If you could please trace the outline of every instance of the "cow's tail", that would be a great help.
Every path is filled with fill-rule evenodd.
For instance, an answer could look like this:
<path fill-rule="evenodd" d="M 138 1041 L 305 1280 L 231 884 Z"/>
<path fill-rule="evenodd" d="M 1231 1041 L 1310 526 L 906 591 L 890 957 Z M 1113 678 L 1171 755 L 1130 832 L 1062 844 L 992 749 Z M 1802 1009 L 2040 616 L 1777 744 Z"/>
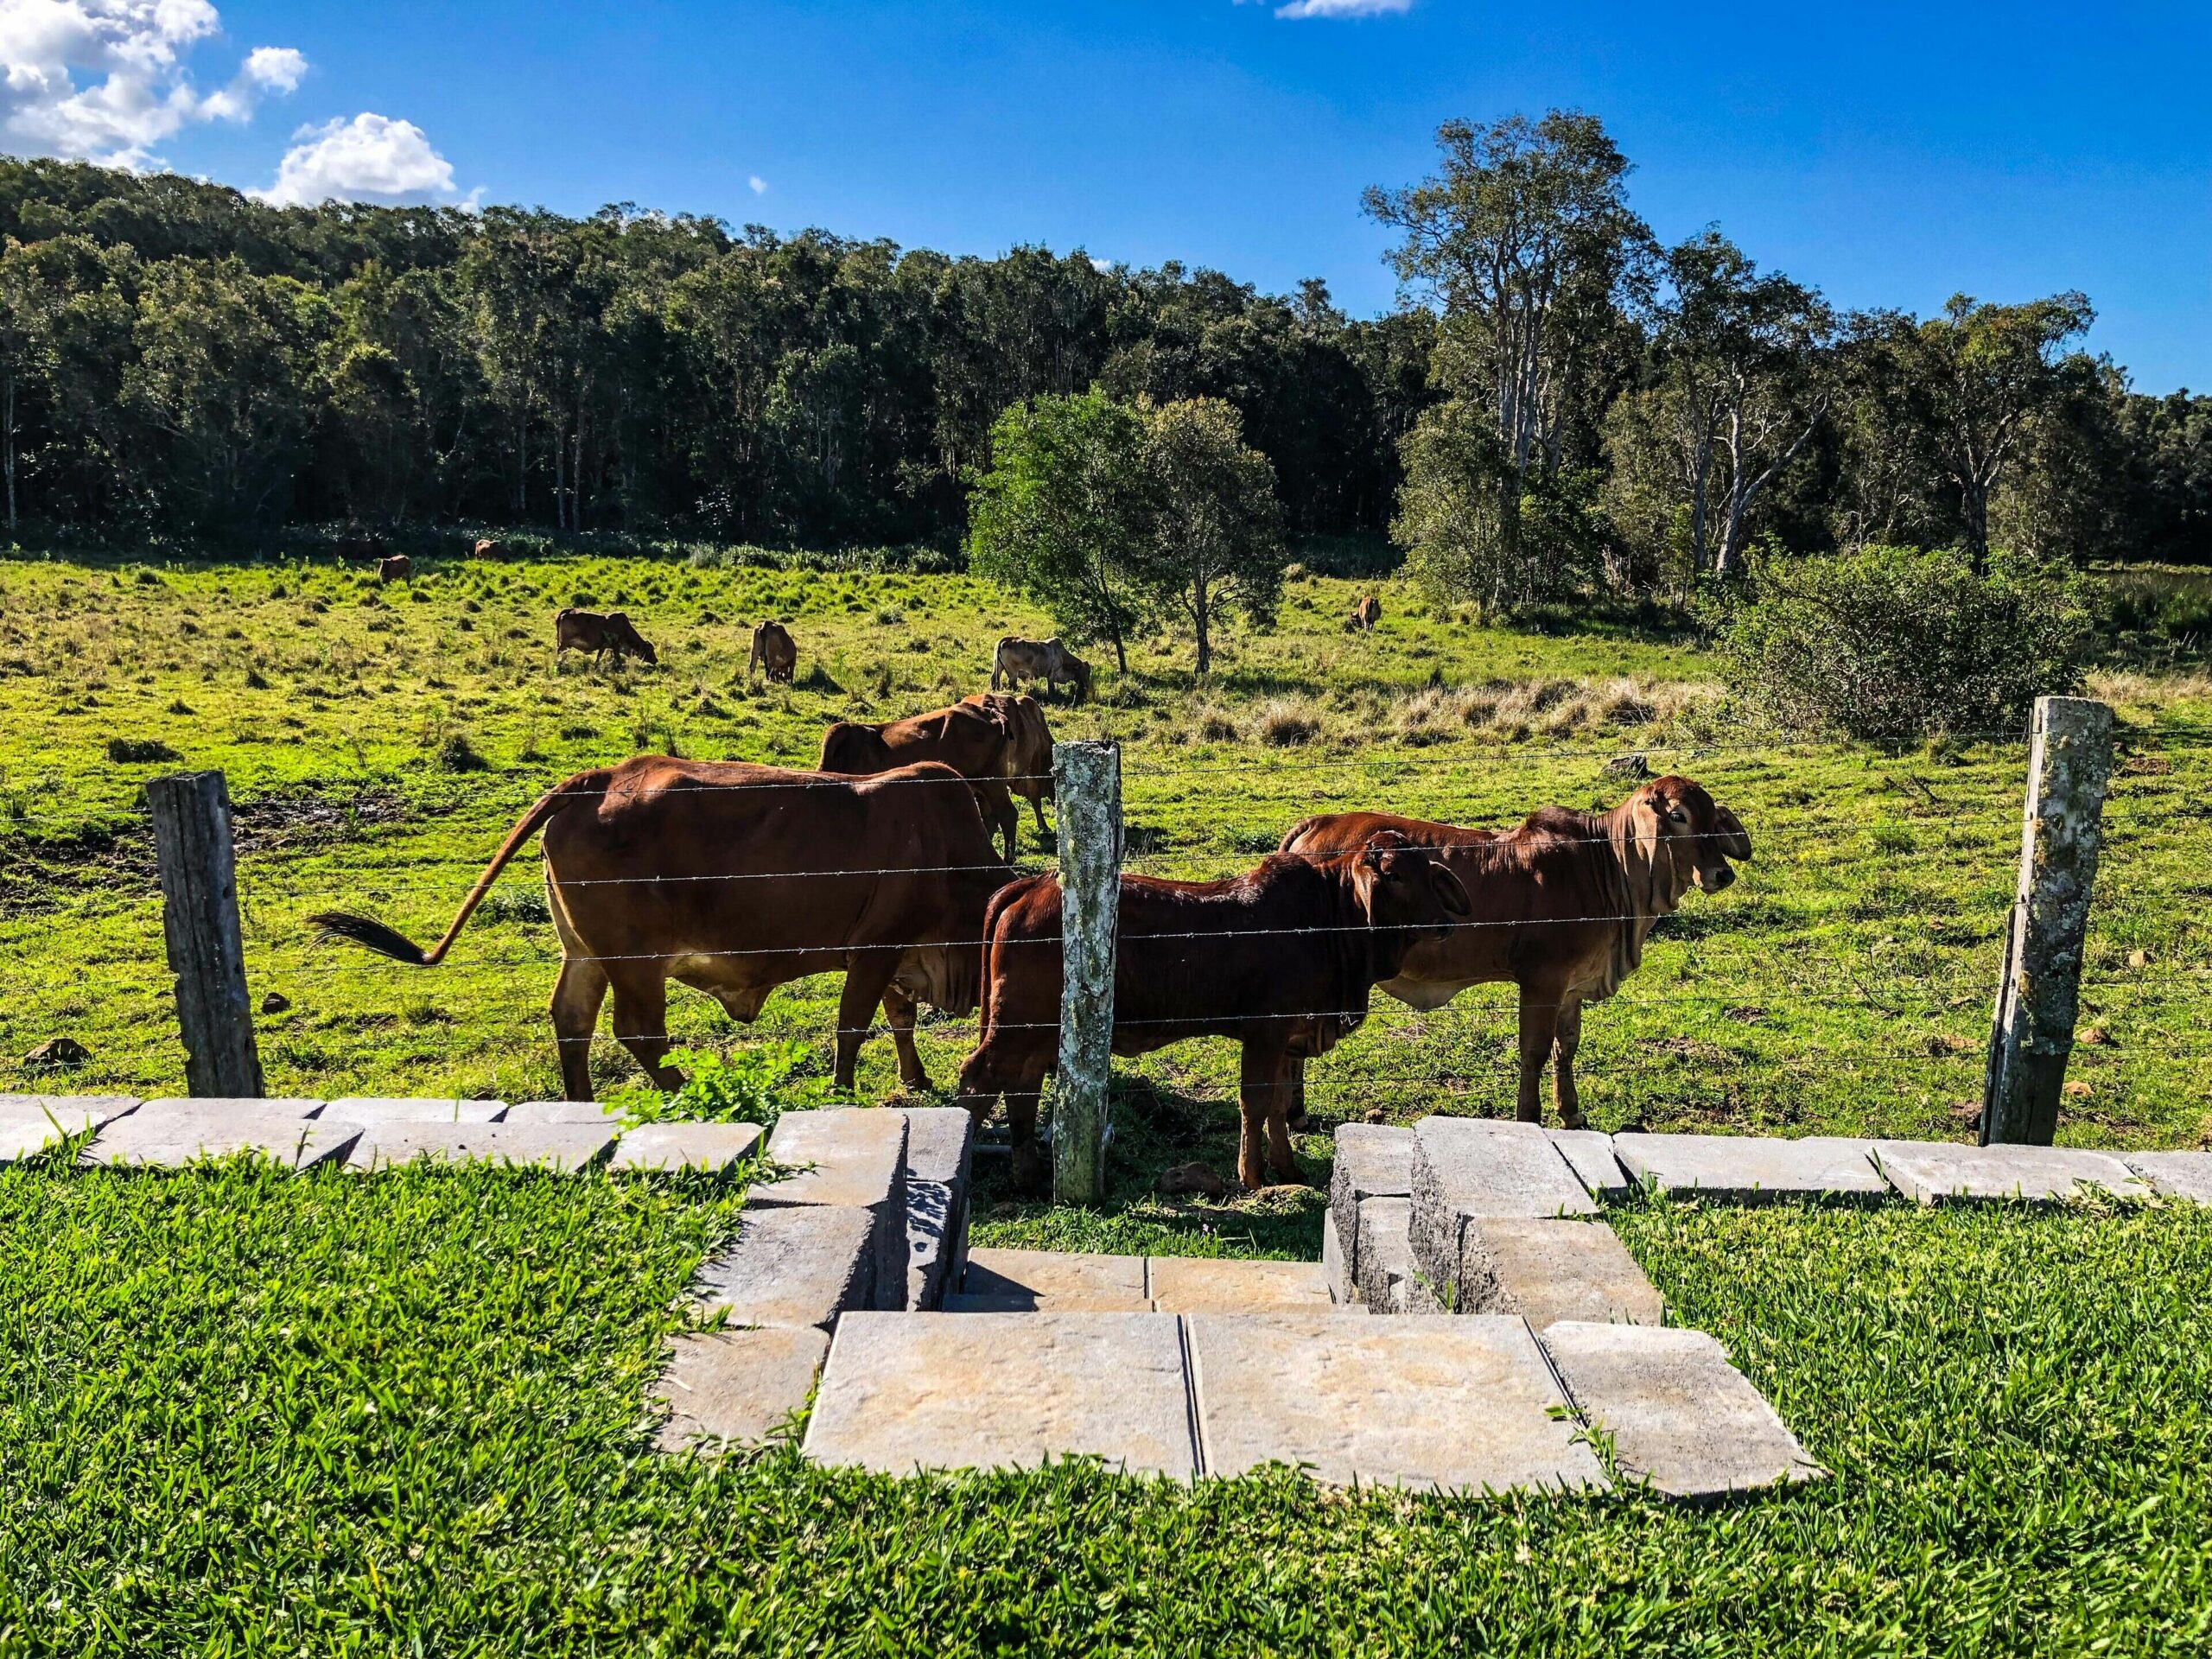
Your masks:
<path fill-rule="evenodd" d="M 995 692 L 1001 688 L 1001 674 L 1005 670 L 1005 655 L 1007 646 L 1016 639 L 1017 636 L 1001 636 L 995 645 L 990 689 Z M 1007 684 L 1014 683 L 1012 674 L 1007 674 Z"/>
<path fill-rule="evenodd" d="M 524 842 L 569 803 L 571 797 L 587 785 L 603 785 L 604 773 L 584 773 L 567 779 L 543 796 L 514 827 L 464 899 L 443 937 L 427 951 L 388 925 L 361 914 L 338 911 L 320 912 L 307 918 L 321 938 L 343 939 L 408 965 L 433 968 L 441 963 L 499 875 Z"/>

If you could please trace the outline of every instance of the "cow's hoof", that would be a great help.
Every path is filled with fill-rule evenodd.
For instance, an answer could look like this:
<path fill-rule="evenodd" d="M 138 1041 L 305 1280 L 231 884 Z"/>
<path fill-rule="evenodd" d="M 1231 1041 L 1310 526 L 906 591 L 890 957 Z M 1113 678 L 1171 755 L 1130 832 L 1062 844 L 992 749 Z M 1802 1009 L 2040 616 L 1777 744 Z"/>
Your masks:
<path fill-rule="evenodd" d="M 1286 1126 L 1290 1131 L 1299 1133 L 1307 1132 L 1312 1128 L 1312 1121 L 1309 1113 L 1302 1111 L 1286 1119 Z"/>

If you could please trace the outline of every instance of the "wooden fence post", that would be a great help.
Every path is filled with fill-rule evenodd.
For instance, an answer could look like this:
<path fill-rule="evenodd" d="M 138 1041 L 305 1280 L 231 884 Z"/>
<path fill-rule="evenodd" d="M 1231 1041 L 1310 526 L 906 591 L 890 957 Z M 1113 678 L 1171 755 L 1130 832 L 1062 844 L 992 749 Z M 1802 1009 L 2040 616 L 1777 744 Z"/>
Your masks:
<path fill-rule="evenodd" d="M 2051 1145 L 2073 1040 L 2088 909 L 2099 859 L 2101 812 L 2112 762 L 2112 709 L 2102 702 L 2066 696 L 2037 699 L 2017 895 L 2008 927 L 2003 973 L 1993 1015 L 1981 1120 L 1981 1144 Z"/>
<path fill-rule="evenodd" d="M 149 782 L 145 789 L 156 835 L 168 960 L 175 978 L 176 1007 L 186 1053 L 188 1094 L 204 1097 L 259 1097 L 265 1092 L 248 999 L 237 901 L 231 808 L 224 773 L 213 771 L 175 775 Z"/>
<path fill-rule="evenodd" d="M 1115 742 L 1056 743 L 1053 756 L 1063 900 L 1064 977 L 1053 1127 L 1053 1186 L 1056 1203 L 1093 1205 L 1103 1197 L 1122 832 L 1119 751 Z"/>

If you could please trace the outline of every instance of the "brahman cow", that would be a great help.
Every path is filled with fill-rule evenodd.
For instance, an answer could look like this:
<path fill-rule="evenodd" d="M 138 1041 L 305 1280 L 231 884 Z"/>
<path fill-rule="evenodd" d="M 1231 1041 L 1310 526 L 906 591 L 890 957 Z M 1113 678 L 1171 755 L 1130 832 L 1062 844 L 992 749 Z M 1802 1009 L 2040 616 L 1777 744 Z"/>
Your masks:
<path fill-rule="evenodd" d="M 1382 613 L 1379 598 L 1372 594 L 1363 596 L 1357 601 L 1351 613 L 1347 626 L 1350 630 L 1370 632 L 1380 622 Z"/>
<path fill-rule="evenodd" d="M 1112 1052 L 1137 1056 L 1198 1036 L 1226 1036 L 1241 1041 L 1239 1179 L 1248 1186 L 1300 1179 L 1284 1120 L 1294 1052 L 1322 1052 L 1363 1021 L 1373 985 L 1397 976 L 1407 951 L 1469 915 L 1469 898 L 1456 876 L 1430 853 L 1387 831 L 1332 858 L 1271 855 L 1252 872 L 1225 880 L 1183 883 L 1128 874 L 1121 877 Z M 1007 1100 L 1017 1181 L 1034 1186 L 1045 1173 L 1033 1134 L 1043 1077 L 1056 1066 L 1062 983 L 1062 893 L 1056 877 L 1040 875 L 1010 883 L 991 899 L 984 925 L 981 1039 L 959 1074 L 961 1102 L 980 1118 L 1001 1093 Z"/>
<path fill-rule="evenodd" d="M 1055 798 L 1052 770 L 1053 737 L 1042 706 L 1033 696 L 987 692 L 969 695 L 963 702 L 995 712 L 1006 726 L 1008 734 L 1003 776 L 1011 795 L 1031 802 L 1040 839 L 1048 831 L 1041 809 L 1043 800 Z"/>
<path fill-rule="evenodd" d="M 504 544 L 497 540 L 486 538 L 478 540 L 473 544 L 472 556 L 477 558 L 495 561 L 503 560 L 506 555 Z"/>
<path fill-rule="evenodd" d="M 795 641 L 786 628 L 779 622 L 764 619 L 753 631 L 747 671 L 748 681 L 756 671 L 762 671 L 770 683 L 791 683 L 794 676 L 797 656 Z"/>
<path fill-rule="evenodd" d="M 1736 880 L 1729 861 L 1751 859 L 1752 844 L 1738 818 L 1692 779 L 1668 775 L 1643 785 L 1609 813 L 1545 808 L 1505 835 L 1368 811 L 1306 818 L 1284 836 L 1280 851 L 1327 861 L 1388 830 L 1435 852 L 1462 883 L 1475 905 L 1471 924 L 1415 946 L 1382 989 L 1418 1010 L 1438 1008 L 1470 985 L 1510 980 L 1518 988 L 1519 1120 L 1541 1122 L 1540 1086 L 1544 1066 L 1556 1051 L 1556 1100 L 1562 1124 L 1579 1128 L 1583 1122 L 1573 1069 L 1584 1003 L 1609 998 L 1640 963 L 1645 941 L 1657 918 L 1673 912 L 1692 886 L 1716 893 Z M 1295 1067 L 1294 1118 L 1303 1111 L 1303 1065 Z"/>
<path fill-rule="evenodd" d="M 649 664 L 658 665 L 657 649 L 639 633 L 624 612 L 601 613 L 569 607 L 556 616 L 556 658 L 571 648 L 588 651 L 595 658 L 609 655 L 618 667 L 626 656 L 638 656 Z"/>
<path fill-rule="evenodd" d="M 991 690 L 1017 687 L 1020 683 L 1043 681 L 1050 693 L 1064 682 L 1071 688 L 1078 703 L 1088 696 L 1092 678 L 1090 666 L 1071 652 L 1057 637 L 1045 641 L 1027 640 L 1014 635 L 1000 638 L 995 648 Z"/>
<path fill-rule="evenodd" d="M 410 579 L 412 572 L 411 560 L 407 555 L 400 554 L 382 557 L 378 565 L 378 579 L 381 584 Z"/>
<path fill-rule="evenodd" d="M 1007 874 L 991 848 L 966 780 L 941 765 L 912 766 L 868 779 L 830 777 L 746 764 L 644 756 L 574 776 L 549 791 L 513 828 L 435 945 L 425 950 L 383 922 L 334 911 L 309 918 L 321 931 L 414 966 L 436 966 L 511 858 L 542 828 L 546 888 L 563 957 L 551 1007 L 565 1096 L 591 1099 L 590 1048 L 601 1002 L 612 990 L 613 1033 L 660 1089 L 681 1088 L 683 1075 L 666 1065 L 668 980 L 713 995 L 734 1020 L 753 1020 L 772 988 L 809 975 L 842 970 L 834 1080 L 849 1090 L 860 1047 L 880 1003 L 890 1024 L 904 1085 L 928 1087 L 912 1037 L 918 1001 L 963 1016 L 977 1005 L 978 940 L 988 898 Z"/>
<path fill-rule="evenodd" d="M 866 776 L 927 760 L 948 766 L 970 781 L 984 823 L 993 834 L 1002 837 L 1009 861 L 1016 852 L 1019 817 L 1004 780 L 1010 734 L 1007 719 L 1001 712 L 965 702 L 879 725 L 839 721 L 826 729 L 817 765 L 821 772 Z"/>

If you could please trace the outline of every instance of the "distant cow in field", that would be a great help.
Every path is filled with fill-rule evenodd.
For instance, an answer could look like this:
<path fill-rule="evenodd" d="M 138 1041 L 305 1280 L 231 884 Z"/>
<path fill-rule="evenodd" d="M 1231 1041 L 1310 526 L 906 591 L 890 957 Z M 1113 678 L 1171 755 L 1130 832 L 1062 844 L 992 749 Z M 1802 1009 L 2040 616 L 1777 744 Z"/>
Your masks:
<path fill-rule="evenodd" d="M 1043 800 L 1053 798 L 1052 760 L 1053 737 L 1042 706 L 1033 696 L 980 692 L 964 698 L 963 702 L 994 711 L 1005 725 L 1009 736 L 1002 775 L 1011 795 L 1030 802 L 1040 838 L 1048 831 L 1040 807 Z"/>
<path fill-rule="evenodd" d="M 1475 906 L 1471 925 L 1415 945 L 1382 989 L 1418 1010 L 1435 1009 L 1471 985 L 1512 980 L 1518 988 L 1519 1119 L 1541 1122 L 1540 1090 L 1543 1069 L 1556 1052 L 1556 1098 L 1561 1122 L 1570 1128 L 1583 1124 L 1573 1071 L 1584 1003 L 1609 998 L 1640 963 L 1645 941 L 1656 920 L 1674 912 L 1692 887 L 1716 894 L 1736 880 L 1730 861 L 1751 858 L 1751 842 L 1737 816 L 1689 779 L 1667 775 L 1642 785 L 1609 813 L 1544 808 L 1506 834 L 1371 812 L 1325 815 L 1301 821 L 1284 836 L 1280 851 L 1327 861 L 1386 831 L 1432 851 L 1461 881 Z M 1303 1061 L 1296 1065 L 1294 1116 L 1302 1109 Z"/>
<path fill-rule="evenodd" d="M 1370 594 L 1362 596 L 1352 607 L 1347 626 L 1350 630 L 1370 632 L 1381 620 L 1382 609 L 1378 597 Z"/>
<path fill-rule="evenodd" d="M 378 566 L 378 577 L 379 582 L 385 583 L 410 579 L 412 572 L 411 561 L 408 556 L 402 554 L 385 556 L 380 560 Z"/>
<path fill-rule="evenodd" d="M 475 541 L 472 550 L 472 556 L 476 558 L 492 561 L 499 561 L 505 557 L 505 549 L 504 543 L 497 540 L 486 538 Z"/>
<path fill-rule="evenodd" d="M 442 963 L 504 867 L 542 829 L 545 885 L 563 957 L 551 1007 L 565 1096 L 592 1099 L 591 1049 L 601 1004 L 613 993 L 613 1032 L 659 1089 L 681 1088 L 683 1075 L 664 1062 L 670 1046 L 666 985 L 671 979 L 714 996 L 735 1020 L 753 1021 L 774 988 L 812 974 L 842 972 L 834 1076 L 838 1088 L 852 1087 L 857 1055 L 880 1003 L 890 1026 L 902 1082 L 911 1090 L 928 1087 L 912 1038 L 918 1002 L 963 1016 L 977 1006 L 978 940 L 988 899 L 1007 874 L 993 853 L 967 783 L 948 768 L 925 765 L 870 779 L 836 778 L 743 764 L 647 756 L 575 775 L 552 789 L 514 826 L 437 943 L 426 950 L 373 918 L 333 911 L 309 918 L 321 931 L 415 967 Z"/>
<path fill-rule="evenodd" d="M 340 559 L 363 562 L 379 561 L 385 556 L 381 539 L 374 535 L 361 531 L 351 531 L 338 537 L 334 543 L 334 551 Z"/>
<path fill-rule="evenodd" d="M 1007 860 L 1015 855 L 1019 818 L 1004 779 L 1011 734 L 1005 715 L 964 702 L 951 707 L 880 724 L 838 721 L 824 732 L 818 769 L 826 773 L 866 776 L 928 760 L 944 764 L 970 780 L 984 824 L 1003 841 Z"/>
<path fill-rule="evenodd" d="M 790 683 L 794 677 L 797 656 L 795 641 L 786 628 L 778 621 L 764 619 L 753 631 L 747 671 L 748 681 L 757 671 L 771 683 Z"/>
<path fill-rule="evenodd" d="M 1066 649 L 1058 638 L 1036 642 L 1014 636 L 1005 636 L 996 643 L 990 686 L 994 691 L 1025 682 L 1044 681 L 1049 693 L 1064 682 L 1072 689 L 1078 702 L 1088 697 L 1091 679 L 1090 667 Z"/>
<path fill-rule="evenodd" d="M 1214 882 L 1177 882 L 1125 874 L 1120 886 L 1112 1052 L 1141 1055 L 1198 1036 L 1227 1036 L 1241 1042 L 1239 1179 L 1248 1186 L 1300 1179 L 1285 1124 L 1294 1054 L 1322 1052 L 1363 1021 L 1373 985 L 1396 976 L 1409 949 L 1442 936 L 1471 912 L 1466 891 L 1434 855 L 1386 831 L 1334 857 L 1270 856 L 1251 873 Z M 1056 877 L 1038 875 L 1007 885 L 992 898 L 984 925 L 981 1039 L 960 1072 L 960 1100 L 980 1118 L 1001 1094 L 1007 1097 L 1017 1182 L 1035 1185 L 1045 1170 L 1033 1135 L 1043 1077 L 1056 1066 L 1063 974 L 1061 890 Z"/>
<path fill-rule="evenodd" d="M 624 612 L 598 613 L 571 607 L 560 611 L 556 617 L 556 658 L 572 648 L 588 651 L 594 658 L 608 655 L 618 667 L 626 656 L 636 656 L 649 664 L 658 665 L 657 649 L 639 632 Z"/>

